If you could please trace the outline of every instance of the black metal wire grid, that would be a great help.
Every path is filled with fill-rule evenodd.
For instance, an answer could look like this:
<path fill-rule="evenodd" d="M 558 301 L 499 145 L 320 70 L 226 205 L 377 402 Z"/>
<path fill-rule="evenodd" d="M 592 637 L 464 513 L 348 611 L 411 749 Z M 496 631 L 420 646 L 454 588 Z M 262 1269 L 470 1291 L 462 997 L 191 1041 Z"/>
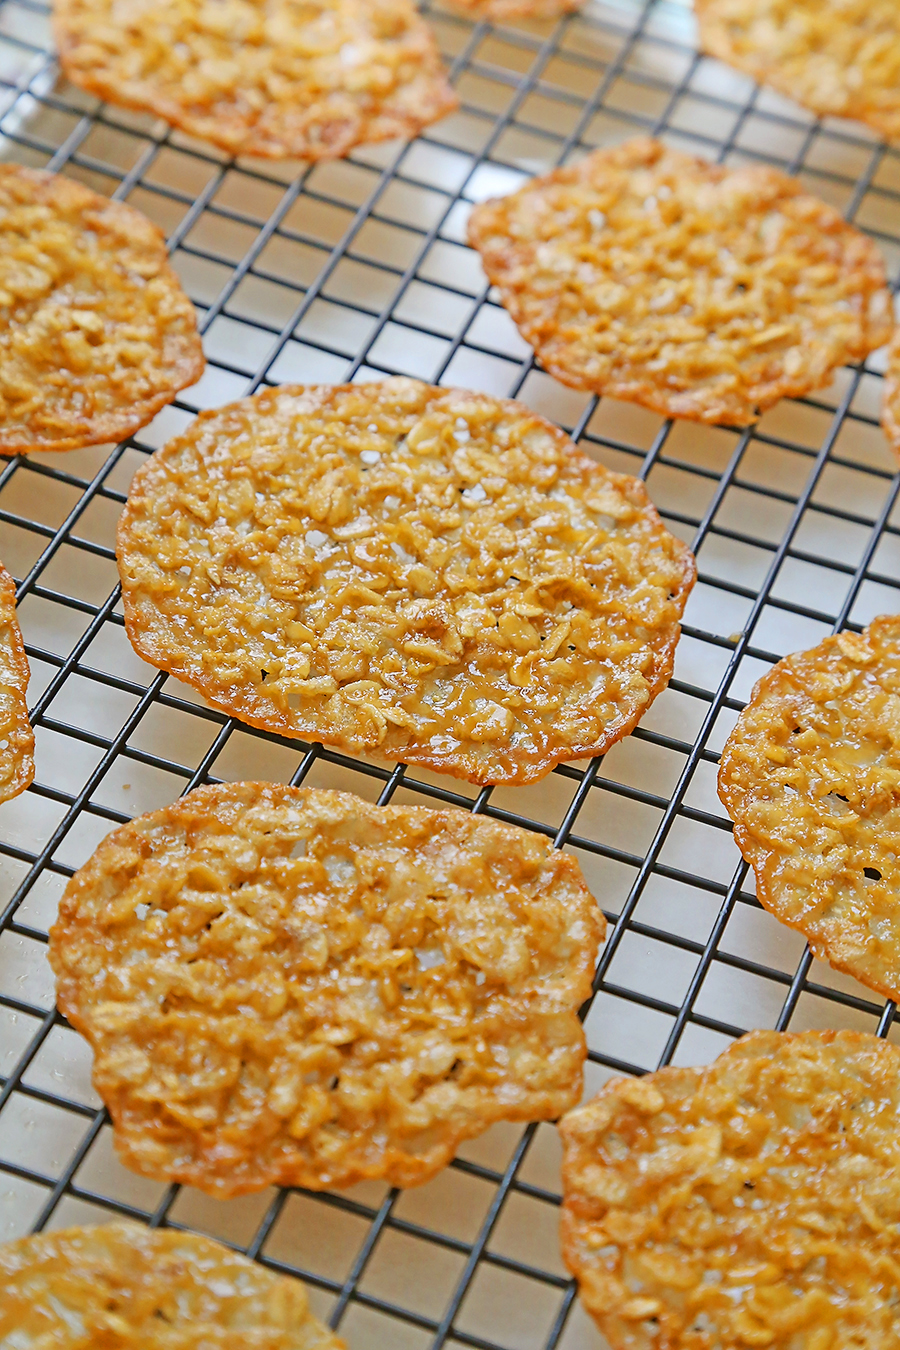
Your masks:
<path fill-rule="evenodd" d="M 691 427 L 562 390 L 536 368 L 461 241 L 467 204 L 597 145 L 647 130 L 726 162 L 757 158 L 787 168 L 875 234 L 894 269 L 900 260 L 900 157 L 853 123 L 821 123 L 695 53 L 687 10 L 665 0 L 617 0 L 553 24 L 494 29 L 430 8 L 463 102 L 461 110 L 410 145 L 363 149 L 341 164 L 308 168 L 234 161 L 153 121 L 96 102 L 57 81 L 43 3 L 0 0 L 0 129 L 6 158 L 61 170 L 141 208 L 166 228 L 173 260 L 200 311 L 208 374 L 137 437 L 117 447 L 0 461 L 0 553 L 14 571 L 34 683 L 39 780 L 0 812 L 0 1185 L 0 1234 L 120 1215 L 211 1231 L 272 1268 L 302 1276 L 322 1312 L 357 1346 L 471 1346 L 492 1350 L 597 1346 L 556 1253 L 558 1181 L 553 1127 L 497 1128 L 420 1193 L 361 1186 L 346 1194 L 271 1193 L 225 1204 L 128 1176 L 112 1159 L 106 1115 L 86 1080 L 83 1046 L 55 1012 L 43 947 L 63 882 L 110 827 L 201 783 L 252 775 L 345 786 L 372 798 L 453 803 L 543 832 L 577 854 L 611 922 L 587 1019 L 590 1087 L 614 1072 L 639 1073 L 668 1062 L 704 1062 L 750 1026 L 852 1025 L 890 1035 L 894 1009 L 812 960 L 802 944 L 760 909 L 712 787 L 718 750 L 755 677 L 782 654 L 896 606 L 900 557 L 897 478 L 876 424 L 881 375 L 876 361 L 842 372 L 822 395 L 781 405 L 750 432 Z M 400 372 L 522 397 L 566 426 L 593 456 L 644 477 L 669 526 L 693 544 L 701 566 L 672 683 L 635 734 L 601 761 L 562 767 L 537 788 L 474 791 L 436 775 L 378 767 L 238 726 L 132 656 L 123 635 L 111 537 L 133 467 L 196 411 L 287 378 L 345 380 Z"/>

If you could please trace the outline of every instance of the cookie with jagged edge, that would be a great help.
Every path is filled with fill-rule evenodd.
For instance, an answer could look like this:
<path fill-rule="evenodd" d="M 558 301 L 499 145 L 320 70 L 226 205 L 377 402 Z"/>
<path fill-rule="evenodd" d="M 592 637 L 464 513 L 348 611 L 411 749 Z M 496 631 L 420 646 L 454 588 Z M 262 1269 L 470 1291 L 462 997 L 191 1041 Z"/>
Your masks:
<path fill-rule="evenodd" d="M 456 108 L 458 102 L 447 80 L 433 34 L 410 0 L 311 0 L 299 7 L 290 0 L 231 0 L 215 6 L 200 0 L 150 0 L 128 11 L 111 0 L 54 0 L 54 27 L 62 68 L 70 80 L 106 100 L 162 117 L 175 126 L 237 155 L 318 160 L 346 155 L 355 145 L 397 137 L 410 137 Z"/>
<path fill-rule="evenodd" d="M 0 562 L 0 803 L 16 796 L 25 790 L 34 779 L 34 734 L 28 717 L 27 696 L 30 670 L 16 613 L 16 591 L 13 579 Z"/>
<path fill-rule="evenodd" d="M 546 371 L 569 386 L 634 401 L 664 415 L 730 425 L 749 425 L 783 396 L 800 396 L 827 383 L 835 367 L 860 359 L 887 341 L 893 327 L 884 263 L 874 242 L 785 174 L 762 164 L 728 168 L 672 150 L 649 138 L 638 138 L 532 180 L 516 193 L 475 206 L 468 223 L 469 241 L 480 253 L 487 276 Z"/>
<path fill-rule="evenodd" d="M 900 616 L 876 618 L 860 635 L 845 631 L 777 663 L 756 685 L 721 754 L 718 792 L 734 823 L 735 840 L 756 874 L 758 900 L 775 916 L 805 935 L 813 953 L 886 997 L 900 998 L 900 657 Z"/>
<path fill-rule="evenodd" d="M 0 167 L 0 453 L 9 455 L 42 450 L 69 450 L 92 444 L 120 441 L 145 425 L 179 390 L 195 382 L 205 369 L 194 308 L 168 261 L 164 238 L 155 225 L 133 207 L 107 199 L 67 177 L 4 163 Z"/>
<path fill-rule="evenodd" d="M 584 0 L 448 0 L 454 7 L 476 20 L 486 20 L 493 23 L 503 23 L 518 20 L 550 20 L 576 11 L 582 7 Z"/>
<path fill-rule="evenodd" d="M 900 1146 L 895 1123 L 900 1105 L 900 1049 L 873 1036 L 847 1031 L 793 1034 L 759 1031 L 743 1037 L 706 1068 L 667 1068 L 641 1079 L 617 1079 L 559 1123 L 564 1146 L 562 1248 L 585 1305 L 614 1350 L 716 1350 L 720 1347 L 768 1347 L 772 1350 L 880 1350 L 900 1341 Z"/>
<path fill-rule="evenodd" d="M 639 480 L 610 472 L 578 450 L 564 433 L 519 403 L 399 378 L 372 385 L 279 387 L 200 417 L 137 471 L 119 527 L 117 549 L 127 632 L 138 654 L 196 687 L 215 706 L 269 731 L 443 771 L 477 782 L 527 782 L 542 777 L 558 762 L 600 753 L 630 731 L 671 675 L 679 622 L 696 570 L 689 550 L 665 529 Z"/>
<path fill-rule="evenodd" d="M 881 422 L 882 428 L 894 454 L 900 459 L 900 329 L 896 329 L 888 350 L 882 398 Z"/>
<path fill-rule="evenodd" d="M 110 1110 L 119 1156 L 144 1175 L 184 1182 L 219 1197 L 255 1191 L 272 1184 L 324 1188 L 375 1178 L 406 1187 L 426 1181 L 451 1160 L 458 1146 L 496 1121 L 554 1119 L 581 1096 L 585 1038 L 577 1013 L 589 990 L 605 920 L 585 886 L 577 862 L 539 835 L 461 810 L 373 805 L 349 794 L 260 783 L 198 788 L 170 807 L 142 817 L 110 835 L 68 885 L 49 939 L 60 1008 L 95 1050 L 93 1083 Z"/>
<path fill-rule="evenodd" d="M 169 1229 L 151 1230 L 129 1222 L 40 1233 L 0 1246 L 0 1344 L 19 1350 L 176 1350 L 346 1350 L 345 1344 L 311 1313 L 305 1288 L 300 1282 L 277 1274 L 208 1238 Z"/>
<path fill-rule="evenodd" d="M 701 50 L 747 73 L 818 114 L 858 119 L 890 139 L 900 137 L 900 12 L 894 0 L 695 0 Z"/>

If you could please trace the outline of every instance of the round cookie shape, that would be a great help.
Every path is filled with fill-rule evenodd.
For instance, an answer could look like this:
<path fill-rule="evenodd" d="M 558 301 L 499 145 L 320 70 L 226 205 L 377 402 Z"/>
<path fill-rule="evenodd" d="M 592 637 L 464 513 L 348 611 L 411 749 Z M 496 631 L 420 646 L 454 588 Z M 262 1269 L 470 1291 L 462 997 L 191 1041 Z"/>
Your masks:
<path fill-rule="evenodd" d="M 128 9 L 112 0 L 54 0 L 54 28 L 63 71 L 74 83 L 111 102 L 160 116 L 189 134 L 206 140 L 235 155 L 316 160 L 345 156 L 355 145 L 412 135 L 456 108 L 458 102 L 447 80 L 432 32 L 409 0 L 240 0 L 219 7 L 200 0 L 151 0 Z"/>
<path fill-rule="evenodd" d="M 758 898 L 778 919 L 805 934 L 813 954 L 889 998 L 900 994 L 900 616 L 879 617 L 859 635 L 845 631 L 808 650 L 783 659 L 758 681 L 723 750 L 719 772 L 719 794 L 734 823 L 735 840 L 756 874 Z"/>
<path fill-rule="evenodd" d="M 889 339 L 893 322 L 884 264 L 876 245 L 823 201 L 804 192 L 796 180 L 766 166 L 723 167 L 669 149 L 649 138 L 638 138 L 614 149 L 595 151 L 574 165 L 532 180 L 516 193 L 478 205 L 469 217 L 469 242 L 480 252 L 485 272 L 546 371 L 570 386 L 633 401 L 664 415 L 730 425 L 749 425 L 783 396 L 800 396 L 826 383 L 836 366 L 860 358 Z"/>
<path fill-rule="evenodd" d="M 38 1233 L 0 1247 L 0 1343 L 26 1350 L 84 1350 L 88 1347 L 139 1347 L 143 1350 L 322 1350 L 346 1350 L 346 1344 L 310 1313 L 306 1291 L 300 1281 L 277 1275 L 210 1239 L 172 1230 L 150 1230 L 129 1222 Z"/>
<path fill-rule="evenodd" d="M 378 1178 L 403 1186 L 420 1184 L 449 1162 L 460 1143 L 498 1120 L 554 1119 L 579 1099 L 586 1049 L 578 1008 L 588 995 L 604 921 L 573 858 L 553 850 L 546 838 L 453 808 L 377 807 L 349 794 L 257 783 L 198 788 L 170 807 L 138 819 L 109 836 L 67 886 L 49 942 L 60 1008 L 95 1050 L 93 1082 L 111 1112 L 117 1149 L 125 1164 L 144 1175 L 184 1182 L 219 1197 L 259 1190 L 270 1184 L 325 1188 Z"/>
<path fill-rule="evenodd" d="M 179 390 L 197 381 L 205 366 L 193 307 L 168 261 L 163 236 L 139 211 L 104 197 L 67 178 L 15 165 L 0 165 L 0 453 L 9 455 L 42 450 L 71 450 L 87 445 L 121 440 L 144 426 Z"/>
<path fill-rule="evenodd" d="M 16 613 L 16 594 L 14 580 L 0 563 L 0 802 L 10 799 L 24 791 L 34 779 L 34 734 L 28 717 L 27 694 L 30 670 Z"/>
<path fill-rule="evenodd" d="M 695 0 L 701 49 L 765 83 L 819 115 L 859 119 L 890 139 L 900 136 L 900 12 L 893 0 Z"/>
<path fill-rule="evenodd" d="M 141 656 L 198 688 L 216 707 L 265 729 L 491 783 L 533 781 L 562 761 L 600 753 L 629 732 L 670 677 L 681 615 L 696 573 L 692 555 L 663 526 L 640 481 L 608 471 L 579 451 L 563 433 L 519 403 L 392 378 L 376 385 L 281 387 L 197 418 L 185 434 L 168 443 L 136 473 L 118 531 L 117 550 L 128 636 Z"/>
<path fill-rule="evenodd" d="M 839 1350 L 850 1345 L 869 1348 L 894 1345 L 900 1333 L 896 1272 L 900 1249 L 900 1150 L 895 1123 L 900 1100 L 900 1049 L 873 1036 L 848 1031 L 793 1034 L 758 1031 L 742 1037 L 707 1068 L 667 1068 L 641 1079 L 617 1079 L 559 1123 L 564 1145 L 562 1243 L 565 1261 L 578 1280 L 580 1296 L 613 1350 L 710 1350 L 714 1347 L 766 1346 L 771 1350 Z"/>

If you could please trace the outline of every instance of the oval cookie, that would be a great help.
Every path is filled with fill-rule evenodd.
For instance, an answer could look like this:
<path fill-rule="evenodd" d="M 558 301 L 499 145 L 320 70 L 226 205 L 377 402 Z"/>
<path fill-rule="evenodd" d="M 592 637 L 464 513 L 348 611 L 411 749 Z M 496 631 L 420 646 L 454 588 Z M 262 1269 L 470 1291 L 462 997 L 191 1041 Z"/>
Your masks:
<path fill-rule="evenodd" d="M 261 1266 L 209 1239 L 173 1230 L 150 1230 L 128 1222 L 42 1233 L 0 1246 L 0 1344 L 20 1350 L 98 1350 L 132 1346 L 147 1350 L 283 1350 L 346 1350 L 346 1344 L 311 1314 L 305 1289 L 299 1281 L 272 1274 Z"/>
<path fill-rule="evenodd" d="M 529 782 L 564 760 L 600 753 L 629 732 L 670 677 L 680 618 L 696 571 L 688 548 L 666 531 L 639 481 L 609 472 L 577 450 L 563 433 L 519 403 L 394 378 L 376 385 L 277 388 L 200 417 L 138 470 L 120 523 L 117 550 L 128 634 L 140 656 L 196 686 L 214 705 L 269 731 L 441 770 L 477 782 Z"/>
<path fill-rule="evenodd" d="M 28 717 L 27 694 L 30 670 L 16 613 L 16 591 L 13 579 L 0 562 L 0 802 L 16 796 L 25 790 L 34 779 L 34 734 Z"/>
<path fill-rule="evenodd" d="M 759 1031 L 743 1037 L 707 1068 L 668 1068 L 641 1079 L 616 1080 L 559 1123 L 564 1145 L 562 1242 L 565 1261 L 578 1279 L 580 1296 L 614 1350 L 711 1350 L 715 1347 L 767 1347 L 771 1350 L 838 1350 L 895 1345 L 900 1334 L 897 1269 L 900 1258 L 900 1146 L 895 1125 L 900 1102 L 900 1050 L 875 1037 L 844 1030 L 795 1034 Z"/>
<path fill-rule="evenodd" d="M 780 91 L 818 114 L 860 119 L 887 137 L 900 137 L 900 12 L 894 0 L 695 0 L 702 49 Z"/>
<path fill-rule="evenodd" d="M 884 265 L 876 245 L 827 204 L 804 192 L 796 180 L 766 166 L 720 167 L 641 137 L 611 150 L 597 150 L 576 164 L 531 181 L 517 193 L 476 206 L 469 219 L 469 242 L 480 251 L 486 274 L 546 371 L 567 385 L 637 402 L 667 416 L 736 425 L 750 424 L 783 396 L 799 396 L 826 383 L 835 366 L 861 358 L 888 339 L 893 325 Z"/>
<path fill-rule="evenodd" d="M 349 794 L 241 782 L 202 789 L 111 834 L 68 885 L 49 942 L 60 1008 L 95 1049 L 94 1084 L 111 1112 L 119 1155 L 134 1170 L 227 1196 L 280 1184 L 321 1188 L 377 1178 L 405 1187 L 425 1181 L 452 1158 L 459 1144 L 499 1120 L 553 1119 L 579 1099 L 586 1042 L 576 1011 L 588 995 L 604 921 L 572 857 L 554 851 L 545 838 L 455 809 L 373 806 Z"/>
<path fill-rule="evenodd" d="M 0 454 L 73 449 L 86 445 L 119 441 L 141 428 L 181 389 L 197 381 L 205 367 L 193 307 L 168 261 L 163 236 L 140 212 L 99 195 L 71 179 L 10 164 L 0 165 Z"/>
<path fill-rule="evenodd" d="M 457 100 L 447 81 L 433 34 L 410 0 L 309 0 L 301 6 L 286 0 L 235 0 L 226 9 L 202 0 L 147 0 L 131 7 L 111 0 L 54 0 L 54 26 L 62 67 L 69 79 L 106 100 L 160 116 L 189 134 L 209 141 L 232 154 L 315 160 L 345 155 L 357 144 L 411 136 L 457 107 Z"/>
<path fill-rule="evenodd" d="M 756 873 L 758 900 L 782 921 L 804 933 L 814 954 L 889 998 L 900 995 L 900 616 L 876 619 L 860 636 L 847 631 L 778 662 L 757 684 L 721 755 L 718 792 L 735 825 L 735 840 Z"/>

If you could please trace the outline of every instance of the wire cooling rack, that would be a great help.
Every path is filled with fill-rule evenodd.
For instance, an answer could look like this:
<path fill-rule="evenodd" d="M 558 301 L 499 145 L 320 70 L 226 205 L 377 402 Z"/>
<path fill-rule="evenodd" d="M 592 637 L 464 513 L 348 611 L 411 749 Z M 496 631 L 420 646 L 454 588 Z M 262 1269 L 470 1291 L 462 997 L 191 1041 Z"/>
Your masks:
<path fill-rule="evenodd" d="M 787 169 L 877 237 L 894 275 L 900 263 L 900 158 L 857 124 L 818 121 L 694 51 L 691 14 L 681 3 L 600 3 L 558 23 L 494 28 L 430 8 L 463 107 L 414 143 L 362 149 L 343 162 L 313 167 L 228 159 L 150 119 L 105 106 L 57 80 L 46 7 L 30 0 L 0 2 L 0 155 L 21 163 L 50 166 L 139 207 L 166 230 L 174 263 L 199 310 L 209 369 L 144 431 L 121 446 L 0 461 L 0 554 L 15 574 L 31 670 L 38 781 L 0 814 L 0 1237 L 120 1215 L 209 1232 L 275 1269 L 304 1277 L 316 1307 L 356 1347 L 596 1350 L 603 1343 L 576 1303 L 557 1250 L 558 1149 L 554 1127 L 495 1126 L 427 1187 L 402 1193 L 372 1183 L 341 1193 L 268 1192 L 227 1203 L 130 1175 L 114 1159 L 106 1117 L 90 1084 L 88 1050 L 55 1012 L 44 944 L 62 885 L 110 828 L 205 781 L 258 777 L 346 788 L 380 801 L 451 802 L 541 831 L 576 854 L 611 923 L 587 1020 L 589 1092 L 612 1074 L 708 1060 L 749 1027 L 849 1026 L 892 1035 L 893 1008 L 809 957 L 800 938 L 760 910 L 713 787 L 717 753 L 756 677 L 781 655 L 898 606 L 900 534 L 894 466 L 877 425 L 881 364 L 841 370 L 825 393 L 777 406 L 750 432 L 669 423 L 638 408 L 568 392 L 538 370 L 463 242 L 468 205 L 591 148 L 647 131 L 722 162 L 764 161 Z M 670 528 L 693 544 L 700 565 L 671 684 L 634 734 L 600 761 L 563 767 L 534 787 L 479 791 L 426 772 L 385 769 L 241 727 L 208 708 L 187 688 L 138 661 L 123 635 L 112 535 L 134 467 L 194 415 L 267 383 L 374 378 L 397 372 L 519 397 L 567 428 L 602 463 L 642 475 Z"/>

